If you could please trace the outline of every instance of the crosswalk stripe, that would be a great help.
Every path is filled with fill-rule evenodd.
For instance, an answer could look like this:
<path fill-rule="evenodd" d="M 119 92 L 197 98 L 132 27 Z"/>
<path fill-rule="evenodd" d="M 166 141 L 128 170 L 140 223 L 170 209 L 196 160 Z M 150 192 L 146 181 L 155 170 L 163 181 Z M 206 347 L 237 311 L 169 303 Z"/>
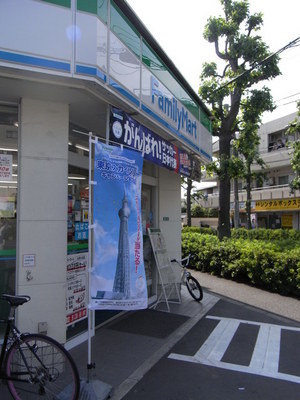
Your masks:
<path fill-rule="evenodd" d="M 206 318 L 220 321 L 203 344 L 193 356 L 174 353 L 171 353 L 168 358 L 176 360 L 197 363 L 226 369 L 241 372 L 260 375 L 292 382 L 300 383 L 300 376 L 292 375 L 279 372 L 280 347 L 281 343 L 281 329 L 300 332 L 300 328 L 291 327 L 265 323 L 235 319 L 225 318 L 214 316 L 206 316 Z M 235 334 L 241 323 L 246 324 L 259 326 L 259 330 L 249 366 L 223 362 L 221 361 Z"/>

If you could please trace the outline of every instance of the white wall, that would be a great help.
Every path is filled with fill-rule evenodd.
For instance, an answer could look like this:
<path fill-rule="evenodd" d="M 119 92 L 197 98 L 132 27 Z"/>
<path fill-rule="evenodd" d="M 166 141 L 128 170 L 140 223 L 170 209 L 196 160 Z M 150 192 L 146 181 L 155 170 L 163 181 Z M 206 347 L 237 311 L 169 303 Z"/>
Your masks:
<path fill-rule="evenodd" d="M 69 110 L 67 104 L 44 102 L 25 98 L 21 100 L 20 111 L 19 168 L 19 180 L 18 219 L 19 225 L 17 251 L 18 256 L 17 265 L 17 293 L 31 295 L 31 301 L 20 308 L 18 316 L 18 325 L 22 331 L 37 332 L 39 322 L 47 322 L 49 335 L 54 337 L 61 342 L 65 342 L 66 323 L 65 318 L 65 293 L 66 271 L 67 237 L 67 194 L 68 172 L 68 140 Z M 23 264 L 23 256 L 30 254 L 35 254 L 36 266 L 26 268 Z"/>
<path fill-rule="evenodd" d="M 163 168 L 159 168 L 159 188 L 158 192 L 159 212 L 159 226 L 165 238 L 170 259 L 171 258 L 181 259 L 181 184 L 180 175 Z"/>

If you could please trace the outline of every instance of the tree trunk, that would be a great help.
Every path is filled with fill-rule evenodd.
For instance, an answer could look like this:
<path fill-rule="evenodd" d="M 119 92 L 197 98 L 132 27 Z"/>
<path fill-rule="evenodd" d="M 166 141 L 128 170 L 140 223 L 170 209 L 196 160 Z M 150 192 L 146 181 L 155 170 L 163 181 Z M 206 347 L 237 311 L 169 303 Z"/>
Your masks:
<path fill-rule="evenodd" d="M 247 165 L 247 171 L 246 188 L 246 192 L 247 196 L 246 205 L 247 225 L 247 229 L 251 229 L 252 228 L 251 219 L 251 169 L 250 165 Z"/>
<path fill-rule="evenodd" d="M 240 224 L 239 211 L 239 202 L 238 185 L 238 178 L 235 178 L 234 181 L 234 228 L 239 228 Z"/>
<path fill-rule="evenodd" d="M 234 178 L 233 184 L 234 188 L 234 228 L 239 228 L 240 224 L 239 211 L 239 203 L 238 184 L 238 178 Z M 233 153 L 235 157 L 238 157 L 238 153 L 236 149 L 234 147 L 234 151 Z"/>
<path fill-rule="evenodd" d="M 191 227 L 191 196 L 192 184 L 192 180 L 188 178 L 187 181 L 187 212 L 187 226 Z"/>
<path fill-rule="evenodd" d="M 231 237 L 230 222 L 230 184 L 231 180 L 228 169 L 228 162 L 230 158 L 230 145 L 231 137 L 230 132 L 224 132 L 220 135 L 219 146 L 220 146 L 219 150 L 222 155 L 220 159 L 220 165 L 221 171 L 220 178 L 219 207 L 218 235 L 219 239 L 221 240 L 225 237 Z"/>

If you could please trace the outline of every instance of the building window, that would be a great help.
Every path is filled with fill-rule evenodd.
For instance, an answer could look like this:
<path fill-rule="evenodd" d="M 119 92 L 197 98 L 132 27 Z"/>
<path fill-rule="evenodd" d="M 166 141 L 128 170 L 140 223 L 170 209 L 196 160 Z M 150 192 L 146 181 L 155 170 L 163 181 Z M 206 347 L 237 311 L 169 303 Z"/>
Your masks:
<path fill-rule="evenodd" d="M 276 151 L 285 148 L 286 144 L 286 140 L 285 133 L 282 129 L 282 131 L 276 132 L 269 135 L 268 136 L 268 151 Z"/>
<path fill-rule="evenodd" d="M 289 176 L 287 175 L 285 176 L 279 176 L 278 179 L 278 185 L 288 185 L 289 183 Z"/>
<path fill-rule="evenodd" d="M 15 294 L 16 255 L 17 205 L 18 175 L 18 108 L 9 105 L 0 105 L 0 293 L 6 293 Z M 6 315 L 8 308 L 4 302 L 0 302 L 0 319 Z M 0 328 L 0 338 L 1 336 L 1 326 Z"/>

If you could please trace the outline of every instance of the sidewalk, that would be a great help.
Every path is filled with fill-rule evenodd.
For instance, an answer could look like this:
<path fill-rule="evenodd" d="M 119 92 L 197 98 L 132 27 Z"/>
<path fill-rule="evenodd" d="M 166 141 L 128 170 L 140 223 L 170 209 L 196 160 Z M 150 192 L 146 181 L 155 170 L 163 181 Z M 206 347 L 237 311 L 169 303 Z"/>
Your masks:
<path fill-rule="evenodd" d="M 251 306 L 257 307 L 258 311 L 264 313 L 274 313 L 290 320 L 300 322 L 300 300 L 285 297 L 231 281 L 195 271 L 191 272 L 199 280 L 204 289 L 204 297 L 201 303 L 194 301 L 188 293 L 185 287 L 182 288 L 182 304 L 171 304 L 171 313 L 167 312 L 165 304 L 161 303 L 156 310 L 143 310 L 125 313 L 111 322 L 97 330 L 92 342 L 92 360 L 97 366 L 90 373 L 90 381 L 99 380 L 112 386 L 111 400 L 121 400 L 164 355 L 195 326 L 198 321 L 224 296 L 229 299 L 235 300 Z M 86 380 L 87 350 L 87 343 L 83 343 L 70 351 L 79 369 L 81 378 Z"/>
<path fill-rule="evenodd" d="M 215 276 L 197 271 L 192 271 L 192 273 L 199 281 L 204 289 L 214 294 L 224 296 L 264 310 L 300 322 L 300 300 L 265 291 L 254 287 Z"/>

